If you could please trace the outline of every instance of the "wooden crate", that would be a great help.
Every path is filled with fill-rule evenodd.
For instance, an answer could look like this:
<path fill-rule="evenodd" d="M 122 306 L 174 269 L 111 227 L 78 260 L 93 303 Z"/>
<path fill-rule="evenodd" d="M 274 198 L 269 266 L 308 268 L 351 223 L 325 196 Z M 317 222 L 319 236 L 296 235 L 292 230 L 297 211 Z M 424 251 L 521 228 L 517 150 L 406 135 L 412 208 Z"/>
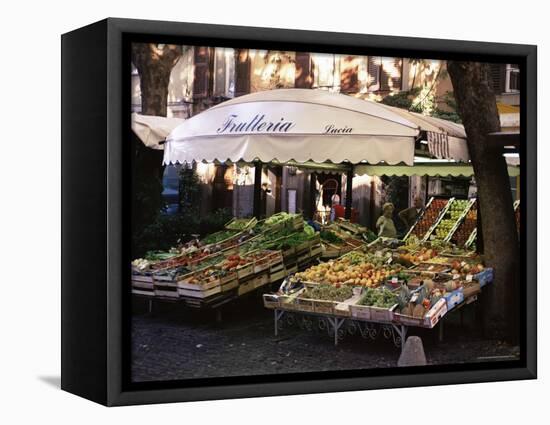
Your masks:
<path fill-rule="evenodd" d="M 309 260 L 310 258 L 310 254 L 309 250 L 297 256 L 297 263 L 302 263 Z"/>
<path fill-rule="evenodd" d="M 167 286 L 163 284 L 158 284 L 162 282 L 155 282 L 154 288 L 154 292 L 155 296 L 161 297 L 174 298 L 176 299 L 180 297 L 179 296 L 178 290 L 176 285 L 172 286 Z"/>
<path fill-rule="evenodd" d="M 198 291 L 205 291 L 216 287 L 221 285 L 220 279 L 214 278 L 216 279 L 211 279 L 197 283 L 190 283 L 189 279 L 178 281 L 177 284 L 178 289 L 186 289 Z"/>
<path fill-rule="evenodd" d="M 282 251 L 282 254 L 284 258 L 288 258 L 293 256 L 296 254 L 296 250 L 294 246 L 292 246 Z"/>
<path fill-rule="evenodd" d="M 178 288 L 178 292 L 179 296 L 184 297 L 203 299 L 219 293 L 221 292 L 221 285 L 220 285 L 207 289 L 196 290 L 192 289 L 184 289 Z"/>
<path fill-rule="evenodd" d="M 154 278 L 153 283 L 155 287 L 158 286 L 168 287 L 177 288 L 177 285 L 178 281 L 169 276 L 154 276 Z"/>
<path fill-rule="evenodd" d="M 270 280 L 269 273 L 267 272 L 259 275 L 254 278 L 254 287 L 257 288 L 258 288 L 265 285 L 270 283 Z"/>
<path fill-rule="evenodd" d="M 308 249 L 310 246 L 310 241 L 308 240 L 305 241 L 295 246 L 296 253 L 299 254 L 304 251 Z"/>
<path fill-rule="evenodd" d="M 221 292 L 226 292 L 236 288 L 239 286 L 239 282 L 237 279 L 233 279 L 235 280 L 229 281 L 221 285 Z"/>
<path fill-rule="evenodd" d="M 155 295 L 155 294 L 154 290 L 149 290 L 137 288 L 132 288 L 131 293 L 137 295 L 145 296 L 150 297 L 154 297 Z"/>
<path fill-rule="evenodd" d="M 154 285 L 152 281 L 150 282 L 136 281 L 132 280 L 132 288 L 134 288 L 140 290 L 148 290 L 153 291 L 154 289 Z"/>
<path fill-rule="evenodd" d="M 419 318 L 394 312 L 393 315 L 393 321 L 404 325 L 411 326 L 420 327 L 424 326 L 424 319 L 423 317 Z"/>
<path fill-rule="evenodd" d="M 273 294 L 263 294 L 263 297 L 264 307 L 271 309 L 279 308 L 279 298 L 277 295 Z"/>
<path fill-rule="evenodd" d="M 352 317 L 363 320 L 369 320 L 371 319 L 370 308 L 366 306 L 358 305 L 353 305 L 353 304 L 349 306 L 349 308 L 351 317 Z"/>
<path fill-rule="evenodd" d="M 321 300 L 314 300 L 313 302 L 314 312 L 324 314 L 333 314 L 334 312 L 335 307 L 337 303 L 333 301 Z"/>
<path fill-rule="evenodd" d="M 153 275 L 149 274 L 144 274 L 132 273 L 132 274 L 131 278 L 132 282 L 141 282 L 148 283 L 152 284 L 154 279 L 153 280 Z"/>
<path fill-rule="evenodd" d="M 254 272 L 254 263 L 252 262 L 241 266 L 237 267 L 236 271 L 238 279 L 241 280 L 253 274 Z"/>
<path fill-rule="evenodd" d="M 272 270 L 271 269 L 269 274 L 270 278 L 270 282 L 272 282 L 272 283 L 285 278 L 287 276 L 287 272 L 283 265 L 283 267 L 281 269 L 274 271 Z"/>
<path fill-rule="evenodd" d="M 236 271 L 227 271 L 224 276 L 220 276 L 220 284 L 222 284 L 223 285 L 233 281 L 237 281 L 238 279 L 238 277 Z"/>
<path fill-rule="evenodd" d="M 259 260 L 255 261 L 254 266 L 254 273 L 257 274 L 269 269 L 270 267 L 270 262 L 269 257 L 268 259 L 266 255 L 266 258 Z"/>
<path fill-rule="evenodd" d="M 393 318 L 394 311 L 397 306 L 396 304 L 389 309 L 385 308 L 373 307 L 369 307 L 371 311 L 370 313 L 371 317 L 371 320 L 379 322 L 390 322 L 394 319 Z"/>
<path fill-rule="evenodd" d="M 296 273 L 298 271 L 298 267 L 297 264 L 286 265 L 287 274 L 290 275 Z"/>
<path fill-rule="evenodd" d="M 307 312 L 313 312 L 314 310 L 314 300 L 310 299 L 303 298 L 297 297 L 296 300 L 295 304 L 296 306 L 296 310 Z"/>
<path fill-rule="evenodd" d="M 243 282 L 239 282 L 237 293 L 240 296 L 249 292 L 255 289 L 256 288 L 255 284 L 256 286 L 255 278 L 253 278 L 247 280 Z"/>
<path fill-rule="evenodd" d="M 314 258 L 322 255 L 322 248 L 320 244 L 319 245 L 313 246 L 311 247 L 310 252 L 310 257 Z"/>

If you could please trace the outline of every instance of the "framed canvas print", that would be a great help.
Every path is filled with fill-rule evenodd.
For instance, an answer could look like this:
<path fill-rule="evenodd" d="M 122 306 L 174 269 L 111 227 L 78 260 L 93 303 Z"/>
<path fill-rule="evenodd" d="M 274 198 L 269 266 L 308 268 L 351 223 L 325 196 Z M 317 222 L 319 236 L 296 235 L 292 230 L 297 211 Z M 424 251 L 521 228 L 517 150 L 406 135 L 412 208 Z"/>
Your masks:
<path fill-rule="evenodd" d="M 62 36 L 62 388 L 105 405 L 117 405 L 525 379 L 536 378 L 536 46 L 117 19 L 107 19 Z"/>

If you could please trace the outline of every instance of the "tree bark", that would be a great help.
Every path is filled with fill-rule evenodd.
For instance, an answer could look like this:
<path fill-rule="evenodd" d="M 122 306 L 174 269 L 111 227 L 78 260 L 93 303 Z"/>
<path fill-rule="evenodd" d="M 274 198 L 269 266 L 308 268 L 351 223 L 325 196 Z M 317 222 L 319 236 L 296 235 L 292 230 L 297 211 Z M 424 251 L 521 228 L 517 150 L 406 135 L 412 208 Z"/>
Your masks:
<path fill-rule="evenodd" d="M 171 45 L 161 45 L 149 43 L 134 43 L 132 46 L 132 60 L 139 73 L 141 94 L 142 114 L 147 115 L 166 116 L 167 112 L 168 85 L 169 85 L 171 71 L 183 53 L 181 46 Z"/>
<path fill-rule="evenodd" d="M 144 43 L 133 43 L 132 48 L 132 62 L 137 69 L 140 77 L 141 103 L 141 115 L 167 116 L 168 90 L 171 71 L 182 54 L 181 46 Z M 132 231 L 134 235 L 153 222 L 160 212 L 163 206 L 162 193 L 163 188 L 162 181 L 164 167 L 162 163 L 163 151 L 145 147 L 137 137 L 132 137 L 134 155 L 132 167 L 133 201 L 132 210 Z"/>
<path fill-rule="evenodd" d="M 467 136 L 468 147 L 477 185 L 484 245 L 484 253 L 487 265 L 495 269 L 495 280 L 484 292 L 484 328 L 486 335 L 498 338 L 506 338 L 512 341 L 517 341 L 519 325 L 519 252 L 517 232 L 514 219 L 513 204 L 506 162 L 500 151 L 489 144 L 488 133 L 500 131 L 500 124 L 495 95 L 491 86 L 489 65 L 485 63 L 448 61 L 448 71 L 451 79 L 459 113 L 462 119 Z"/>

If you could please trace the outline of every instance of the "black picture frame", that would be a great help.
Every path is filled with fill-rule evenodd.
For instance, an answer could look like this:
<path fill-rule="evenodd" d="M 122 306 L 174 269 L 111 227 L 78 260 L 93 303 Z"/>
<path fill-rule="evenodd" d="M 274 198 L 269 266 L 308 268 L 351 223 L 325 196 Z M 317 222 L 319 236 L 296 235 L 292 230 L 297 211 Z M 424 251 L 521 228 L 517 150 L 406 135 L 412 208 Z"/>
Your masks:
<path fill-rule="evenodd" d="M 527 379 L 536 379 L 537 321 L 536 228 L 537 46 L 525 45 L 259 28 L 110 18 L 62 35 L 62 44 L 62 389 L 105 405 L 121 405 L 310 393 Z M 130 129 L 129 96 L 130 57 L 129 44 L 133 41 L 276 49 L 284 50 L 368 54 L 391 56 L 473 60 L 491 62 L 519 63 L 521 71 L 520 153 L 522 162 L 521 181 L 521 260 L 521 360 L 480 364 L 373 370 L 360 373 L 354 371 L 195 380 L 191 382 L 129 383 L 129 284 L 129 196 L 128 133 Z"/>

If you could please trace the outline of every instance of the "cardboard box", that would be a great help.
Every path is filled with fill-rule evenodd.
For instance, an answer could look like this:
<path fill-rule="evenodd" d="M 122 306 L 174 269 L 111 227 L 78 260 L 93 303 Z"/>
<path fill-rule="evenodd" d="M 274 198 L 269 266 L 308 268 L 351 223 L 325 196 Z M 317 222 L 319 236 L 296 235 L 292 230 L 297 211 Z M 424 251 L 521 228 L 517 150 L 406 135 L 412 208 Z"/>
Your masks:
<path fill-rule="evenodd" d="M 447 303 L 445 299 L 441 298 L 426 314 L 424 317 L 424 326 L 429 328 L 433 328 L 438 322 L 447 312 Z"/>
<path fill-rule="evenodd" d="M 478 273 L 473 276 L 473 279 L 479 282 L 481 288 L 492 282 L 494 278 L 494 272 L 492 268 L 487 268 L 482 271 L 482 272 Z"/>
<path fill-rule="evenodd" d="M 443 295 L 443 297 L 446 301 L 447 305 L 447 309 L 448 311 L 452 309 L 463 302 L 464 300 L 464 294 L 463 289 L 462 287 L 450 292 L 448 292 Z"/>

